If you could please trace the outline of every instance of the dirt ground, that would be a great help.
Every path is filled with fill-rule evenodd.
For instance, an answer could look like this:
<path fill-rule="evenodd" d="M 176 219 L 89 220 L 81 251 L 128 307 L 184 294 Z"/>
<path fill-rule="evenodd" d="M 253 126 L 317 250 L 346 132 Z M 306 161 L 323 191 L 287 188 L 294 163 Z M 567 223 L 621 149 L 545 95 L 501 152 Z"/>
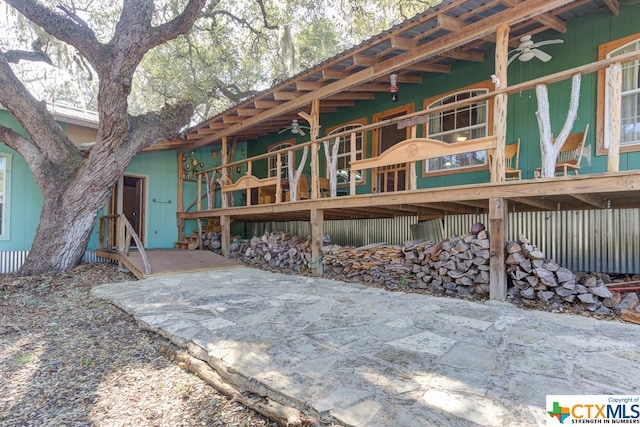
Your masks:
<path fill-rule="evenodd" d="M 219 393 L 202 380 L 172 363 L 166 355 L 175 349 L 163 338 L 141 330 L 130 316 L 112 305 L 94 299 L 88 294 L 91 288 L 99 284 L 135 280 L 134 276 L 119 271 L 115 264 L 83 264 L 68 273 L 22 278 L 11 275 L 0 275 L 0 398 L 0 426 L 236 426 L 275 426 L 270 421 Z"/>

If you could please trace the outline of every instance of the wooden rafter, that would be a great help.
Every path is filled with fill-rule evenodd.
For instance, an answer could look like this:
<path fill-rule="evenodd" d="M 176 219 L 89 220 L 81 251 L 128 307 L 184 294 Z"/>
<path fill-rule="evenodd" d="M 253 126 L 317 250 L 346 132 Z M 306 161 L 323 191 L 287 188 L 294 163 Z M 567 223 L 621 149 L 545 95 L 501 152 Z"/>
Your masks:
<path fill-rule="evenodd" d="M 242 138 L 264 135 L 274 130 L 271 123 L 275 117 L 282 116 L 309 106 L 313 97 L 328 102 L 351 102 L 358 99 L 369 99 L 376 93 L 388 90 L 388 74 L 396 73 L 400 83 L 420 83 L 422 79 L 421 73 L 451 73 L 451 60 L 477 62 L 484 60 L 483 54 L 495 41 L 494 29 L 501 23 L 507 23 L 511 30 L 510 46 L 517 45 L 520 37 L 525 34 L 536 34 L 549 28 L 559 32 L 566 32 L 566 24 L 561 17 L 575 8 L 593 4 L 594 0 L 489 0 L 477 7 L 467 8 L 468 0 L 456 0 L 432 8 L 422 15 L 411 20 L 351 49 L 344 55 L 339 55 L 267 92 L 260 95 L 210 120 L 211 126 L 206 122 L 187 132 L 186 139 L 193 142 L 187 145 L 194 148 L 212 143 L 225 135 L 235 135 Z M 619 14 L 619 0 L 604 0 L 611 13 Z M 466 10 L 463 14 L 458 14 L 460 9 Z M 370 49 L 376 45 L 383 49 Z M 220 131 L 210 133 L 213 128 Z M 363 98 L 358 94 L 367 94 Z"/>

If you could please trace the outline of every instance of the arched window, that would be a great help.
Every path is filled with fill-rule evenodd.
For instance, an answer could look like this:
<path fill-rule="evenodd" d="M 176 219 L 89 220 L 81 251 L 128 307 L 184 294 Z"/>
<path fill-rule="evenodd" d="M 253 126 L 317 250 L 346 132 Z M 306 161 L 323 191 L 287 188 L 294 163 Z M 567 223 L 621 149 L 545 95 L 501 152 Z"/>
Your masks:
<path fill-rule="evenodd" d="M 277 174 L 277 156 L 275 155 L 269 157 L 268 162 L 268 177 L 275 177 Z M 281 152 L 280 155 L 282 163 L 281 178 L 287 179 L 288 174 L 288 156 L 287 152 Z M 268 148 L 268 152 L 274 152 L 283 149 L 288 148 L 293 146 L 294 144 L 289 142 L 285 142 L 272 146 Z"/>
<path fill-rule="evenodd" d="M 349 175 L 351 156 L 351 136 L 349 135 L 340 136 L 336 170 L 337 176 L 337 183 L 342 184 L 349 183 L 350 179 Z M 356 146 L 355 148 L 356 160 L 362 159 L 363 153 L 363 147 L 364 133 L 361 131 L 356 133 Z M 358 123 L 350 123 L 331 130 L 327 135 L 328 136 L 343 132 L 360 128 L 365 125 Z M 356 182 L 362 182 L 362 175 L 360 171 L 356 171 Z M 335 138 L 329 138 L 332 147 Z"/>
<path fill-rule="evenodd" d="M 488 101 L 482 101 L 462 106 L 430 115 L 428 126 L 428 137 L 453 144 L 471 139 L 484 137 L 488 135 Z M 431 159 L 425 163 L 426 172 L 432 172 L 453 169 L 460 169 L 487 165 L 487 155 L 485 150 L 481 151 L 459 154 Z M 434 108 L 466 99 L 488 92 L 488 89 L 469 89 L 450 94 L 428 104 L 427 108 Z"/>

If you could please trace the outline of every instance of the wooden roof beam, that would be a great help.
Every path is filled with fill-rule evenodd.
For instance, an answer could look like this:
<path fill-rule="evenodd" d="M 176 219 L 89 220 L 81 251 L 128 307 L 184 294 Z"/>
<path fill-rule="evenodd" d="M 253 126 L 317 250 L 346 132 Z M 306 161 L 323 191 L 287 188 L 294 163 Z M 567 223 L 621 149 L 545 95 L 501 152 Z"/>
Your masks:
<path fill-rule="evenodd" d="M 228 115 L 230 116 L 223 116 L 222 118 L 224 123 L 239 123 L 243 121 L 244 119 L 243 117 Z"/>
<path fill-rule="evenodd" d="M 340 70 L 327 69 L 323 69 L 322 72 L 324 81 L 325 80 L 340 80 L 346 78 L 349 74 L 348 72 Z"/>
<path fill-rule="evenodd" d="M 615 15 L 619 15 L 619 9 L 620 3 L 619 5 L 619 0 L 605 0 L 605 4 L 609 7 L 610 11 Z"/>
<path fill-rule="evenodd" d="M 306 93 L 307 92 L 295 91 L 274 91 L 273 94 L 274 98 L 279 101 L 286 100 L 286 101 L 295 100 L 301 96 L 302 95 Z"/>
<path fill-rule="evenodd" d="M 284 102 L 276 100 L 255 100 L 253 103 L 256 108 L 258 109 L 262 109 L 269 110 L 269 109 L 277 107 L 283 104 Z"/>
<path fill-rule="evenodd" d="M 300 80 L 302 81 L 298 81 L 295 83 L 297 91 L 311 91 L 319 89 L 325 84 L 320 81 L 304 81 Z"/>
<path fill-rule="evenodd" d="M 394 48 L 404 50 L 410 50 L 414 49 L 417 45 L 417 40 L 413 39 L 406 38 L 398 36 L 392 36 L 390 40 L 391 40 L 391 46 Z"/>
<path fill-rule="evenodd" d="M 265 111 L 266 111 L 266 109 L 262 109 L 242 108 L 238 108 L 236 111 L 239 117 L 240 116 L 246 117 L 249 116 L 253 116 L 261 113 Z"/>
<path fill-rule="evenodd" d="M 445 65 L 426 63 L 415 63 L 417 64 L 412 64 L 410 68 L 414 71 L 427 72 L 446 74 L 451 74 L 451 65 Z"/>
<path fill-rule="evenodd" d="M 213 141 L 238 132 L 242 126 L 250 126 L 258 124 L 289 111 L 300 109 L 303 105 L 307 105 L 314 99 L 325 99 L 336 93 L 372 80 L 403 68 L 407 68 L 416 63 L 454 49 L 459 46 L 470 43 L 479 38 L 494 33 L 497 26 L 502 23 L 508 23 L 513 25 L 568 4 L 571 0 L 527 0 L 526 4 L 521 3 L 513 7 L 481 20 L 468 24 L 460 31 L 442 36 L 436 40 L 419 45 L 416 49 L 386 60 L 376 65 L 354 73 L 349 73 L 341 80 L 329 83 L 317 91 L 301 94 L 298 99 L 273 108 L 260 115 L 249 118 L 241 125 L 233 126 L 212 137 L 203 139 L 194 145 L 203 146 Z"/>
<path fill-rule="evenodd" d="M 454 18 L 444 14 L 439 14 L 441 15 L 437 15 L 437 22 L 436 26 L 443 29 L 450 31 L 457 31 L 463 28 L 466 24 L 462 20 Z"/>
<path fill-rule="evenodd" d="M 482 53 L 466 52 L 461 51 L 457 50 L 452 50 L 450 51 L 444 52 L 441 56 L 458 60 L 462 60 L 472 62 L 484 62 L 484 56 Z"/>
<path fill-rule="evenodd" d="M 560 19 L 550 13 L 545 13 L 532 18 L 541 24 L 550 28 L 560 33 L 566 33 L 566 23 Z M 513 7 L 519 3 L 523 2 L 523 0 L 503 0 L 503 3 L 508 6 Z"/>
<path fill-rule="evenodd" d="M 381 62 L 379 59 L 371 56 L 366 56 L 361 54 L 357 54 L 352 56 L 353 64 L 358 66 L 362 66 L 369 67 L 376 65 Z"/>

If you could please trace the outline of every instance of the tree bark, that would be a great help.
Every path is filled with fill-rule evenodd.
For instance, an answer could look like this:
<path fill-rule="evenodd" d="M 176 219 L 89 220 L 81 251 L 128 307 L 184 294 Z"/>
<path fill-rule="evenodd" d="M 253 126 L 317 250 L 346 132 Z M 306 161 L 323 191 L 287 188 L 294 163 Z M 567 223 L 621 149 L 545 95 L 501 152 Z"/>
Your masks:
<path fill-rule="evenodd" d="M 566 120 L 560 133 L 554 142 L 552 135 L 549 107 L 548 95 L 546 85 L 540 85 L 536 86 L 536 93 L 538 104 L 538 111 L 535 113 L 538 121 L 540 136 L 541 156 L 541 177 L 555 177 L 555 165 L 557 157 L 572 128 L 577 116 L 579 101 L 581 78 L 580 74 L 575 74 L 572 79 L 572 88 L 569 108 Z"/>
<path fill-rule="evenodd" d="M 0 126 L 0 135 L 4 143 L 15 150 L 24 157 L 44 198 L 43 206 L 33 245 L 19 273 L 23 275 L 41 274 L 50 271 L 66 271 L 75 266 L 83 256 L 99 211 L 107 201 L 111 190 L 133 157 L 144 148 L 158 141 L 175 137 L 193 114 L 193 106 L 188 102 L 179 102 L 173 106 L 167 105 L 159 111 L 132 117 L 127 114 L 128 97 L 134 72 L 143 56 L 152 48 L 178 36 L 189 30 L 199 15 L 206 0 L 190 0 L 182 12 L 173 19 L 155 27 L 151 26 L 154 4 L 152 0 L 124 1 L 113 39 L 106 44 L 100 43 L 86 23 L 73 13 L 62 8 L 65 13 L 60 14 L 32 0 L 4 0 L 10 5 L 53 36 L 74 46 L 96 70 L 100 79 L 98 102 L 99 125 L 95 144 L 87 157 L 73 144 L 48 111 L 45 104 L 35 99 L 14 74 L 4 55 L 0 52 L 0 102 L 16 117 L 28 134 L 28 139 L 7 128 Z"/>

